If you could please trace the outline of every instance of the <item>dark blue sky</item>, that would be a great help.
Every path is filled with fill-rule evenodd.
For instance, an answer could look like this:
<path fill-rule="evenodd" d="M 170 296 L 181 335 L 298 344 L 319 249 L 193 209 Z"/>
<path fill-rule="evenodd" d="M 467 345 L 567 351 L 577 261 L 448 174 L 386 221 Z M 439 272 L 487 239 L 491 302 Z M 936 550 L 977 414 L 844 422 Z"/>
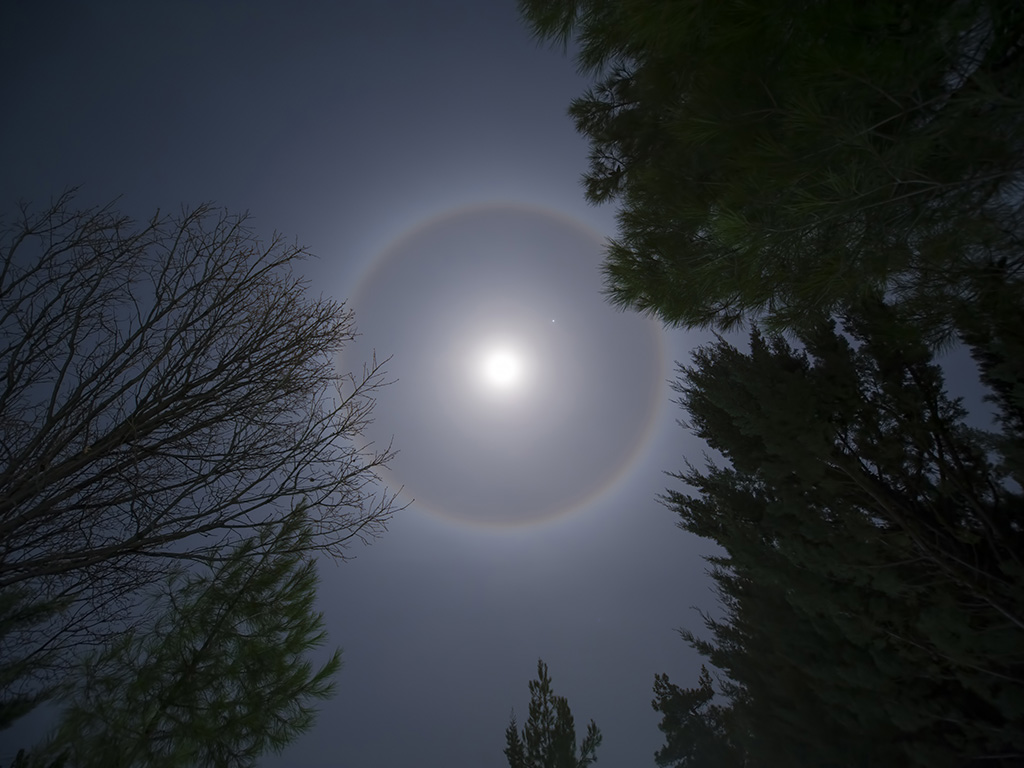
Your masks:
<path fill-rule="evenodd" d="M 580 729 L 593 717 L 604 732 L 601 765 L 650 765 L 661 740 L 650 704 L 653 674 L 666 671 L 680 684 L 693 684 L 700 662 L 673 630 L 700 623 L 690 606 L 715 607 L 701 556 L 708 546 L 681 533 L 655 498 L 671 481 L 662 473 L 700 459 L 700 450 L 677 425 L 667 377 L 698 337 L 666 332 L 641 318 L 612 309 L 600 296 L 600 240 L 614 231 L 614 210 L 586 206 L 578 183 L 587 151 L 565 112 L 585 85 L 563 54 L 537 46 L 519 22 L 513 0 L 383 0 L 363 3 L 174 2 L 6 3 L 0 14 L 0 169 L 0 203 L 8 213 L 20 199 L 42 202 L 77 184 L 82 205 L 111 201 L 140 218 L 209 200 L 235 211 L 249 210 L 256 230 L 293 236 L 320 257 L 307 267 L 315 291 L 352 302 L 363 337 L 341 362 L 355 368 L 376 349 L 399 380 L 379 398 L 373 439 L 393 439 L 400 454 L 388 479 L 416 498 L 383 538 L 344 564 L 323 563 L 320 600 L 333 642 L 345 649 L 337 696 L 325 705 L 315 729 L 266 766 L 503 766 L 503 733 L 512 706 L 523 720 L 538 656 L 548 662 L 556 691 L 568 697 Z M 488 391 L 474 376 L 473 361 L 495 343 L 514 346 L 526 365 L 522 387 L 510 393 Z M 0 760 L 42 724 L 37 721 L 0 735 Z"/>

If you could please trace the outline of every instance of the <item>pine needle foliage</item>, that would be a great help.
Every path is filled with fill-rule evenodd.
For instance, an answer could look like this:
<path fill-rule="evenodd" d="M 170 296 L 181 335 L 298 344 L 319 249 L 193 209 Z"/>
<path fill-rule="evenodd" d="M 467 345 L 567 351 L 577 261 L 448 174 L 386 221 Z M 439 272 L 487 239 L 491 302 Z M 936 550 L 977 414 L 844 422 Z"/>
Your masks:
<path fill-rule="evenodd" d="M 936 323 L 938 337 L 953 332 L 933 302 L 960 296 L 975 272 L 1004 260 L 1018 285 L 1024 269 L 1024 137 L 1024 6 L 1014 0 L 968 0 L 961 2 L 858 0 L 795 3 L 773 0 L 519 0 L 523 18 L 539 39 L 573 47 L 580 70 L 595 78 L 592 88 L 572 102 L 569 113 L 592 148 L 583 186 L 591 203 L 619 202 L 619 235 L 610 243 L 604 268 L 612 302 L 656 315 L 671 324 L 727 330 L 755 317 L 774 330 L 798 325 L 809 311 L 825 311 L 878 294 L 893 294 Z"/>
<path fill-rule="evenodd" d="M 692 366 L 681 369 L 678 390 L 690 427 L 726 460 L 676 474 L 692 491 L 671 491 L 664 497 L 685 530 L 718 542 L 725 554 L 710 558 L 725 618 L 706 620 L 707 638 L 684 631 L 684 637 L 726 676 L 721 690 L 730 706 L 700 715 L 703 730 L 673 731 L 668 740 L 725 733 L 709 744 L 739 749 L 748 766 L 796 765 L 953 767 L 1004 756 L 1024 757 L 1024 497 L 1012 479 L 1020 470 L 1015 453 L 1000 453 L 1000 444 L 1020 444 L 1021 434 L 1005 429 L 1001 442 L 966 425 L 964 407 L 945 393 L 943 378 L 920 331 L 888 307 L 880 304 L 837 325 L 825 319 L 799 335 L 797 347 L 780 336 L 754 331 L 746 353 L 722 339 L 697 351 Z"/>
<path fill-rule="evenodd" d="M 531 698 L 528 718 L 520 735 L 513 712 L 506 733 L 506 747 L 504 752 L 511 768 L 585 768 L 597 761 L 596 750 L 601 745 L 602 735 L 592 719 L 588 725 L 586 734 L 577 751 L 577 744 L 574 720 L 566 698 L 554 694 L 546 663 L 539 659 L 537 679 L 529 682 Z"/>
<path fill-rule="evenodd" d="M 310 655 L 326 641 L 322 615 L 313 608 L 317 581 L 315 562 L 307 555 L 313 531 L 304 509 L 295 510 L 279 529 L 267 529 L 236 547 L 227 558 L 208 561 L 206 571 L 174 574 L 152 606 L 156 616 L 147 632 L 133 631 L 86 659 L 82 680 L 69 700 L 58 729 L 40 754 L 64 759 L 68 768 L 168 768 L 200 766 L 242 768 L 256 765 L 261 754 L 280 751 L 314 724 L 316 702 L 328 698 L 334 690 L 333 678 L 341 666 L 340 651 L 334 651 L 321 666 L 314 665 Z"/>

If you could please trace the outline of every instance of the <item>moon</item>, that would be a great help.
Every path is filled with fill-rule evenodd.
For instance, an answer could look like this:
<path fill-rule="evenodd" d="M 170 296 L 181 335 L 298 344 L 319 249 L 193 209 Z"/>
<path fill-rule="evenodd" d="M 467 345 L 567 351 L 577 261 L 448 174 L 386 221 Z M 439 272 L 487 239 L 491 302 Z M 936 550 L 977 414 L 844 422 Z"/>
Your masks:
<path fill-rule="evenodd" d="M 392 384 L 377 394 L 373 420 L 365 434 L 376 445 L 394 445 L 399 454 L 381 473 L 384 480 L 415 500 L 414 509 L 454 524 L 504 529 L 546 522 L 587 508 L 617 484 L 647 443 L 662 403 L 667 401 L 660 325 L 649 318 L 621 313 L 604 300 L 600 267 L 602 236 L 565 217 L 525 206 L 484 204 L 423 221 L 385 246 L 357 287 L 351 302 L 361 335 L 344 353 L 340 364 L 348 371 L 375 353 L 388 356 L 387 375 Z"/>
<path fill-rule="evenodd" d="M 481 357 L 479 368 L 480 377 L 486 389 L 493 392 L 502 393 L 514 392 L 520 389 L 524 382 L 524 362 L 520 353 L 513 348 L 502 346 L 489 348 Z"/>

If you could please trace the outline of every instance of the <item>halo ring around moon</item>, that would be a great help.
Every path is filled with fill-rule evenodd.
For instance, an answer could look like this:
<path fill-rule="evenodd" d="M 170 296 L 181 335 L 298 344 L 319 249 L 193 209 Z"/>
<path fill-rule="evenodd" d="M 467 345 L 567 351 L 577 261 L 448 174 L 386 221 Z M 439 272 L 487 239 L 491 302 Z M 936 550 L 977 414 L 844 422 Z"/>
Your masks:
<path fill-rule="evenodd" d="M 368 359 L 371 350 L 391 358 L 387 374 L 397 382 L 379 393 L 369 436 L 378 444 L 393 440 L 399 455 L 382 474 L 389 484 L 404 487 L 418 509 L 460 525 L 510 528 L 563 518 L 588 507 L 622 481 L 650 441 L 663 406 L 666 363 L 661 328 L 652 320 L 613 309 L 603 297 L 600 272 L 602 237 L 565 214 L 521 204 L 484 204 L 455 209 L 422 221 L 394 239 L 375 255 L 357 281 L 350 303 L 361 337 L 343 355 L 345 363 Z M 488 402 L 471 391 L 460 368 L 469 353 L 490 339 L 503 342 L 511 337 L 535 354 L 538 375 L 522 398 Z"/>

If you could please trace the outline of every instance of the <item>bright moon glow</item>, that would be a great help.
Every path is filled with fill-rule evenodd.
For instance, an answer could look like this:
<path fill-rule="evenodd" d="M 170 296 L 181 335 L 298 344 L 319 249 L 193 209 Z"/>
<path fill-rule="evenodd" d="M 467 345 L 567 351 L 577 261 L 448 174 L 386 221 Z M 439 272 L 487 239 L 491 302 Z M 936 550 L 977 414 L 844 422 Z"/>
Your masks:
<path fill-rule="evenodd" d="M 490 351 L 484 356 L 482 368 L 484 380 L 491 388 L 499 390 L 508 390 L 516 388 L 522 380 L 523 368 L 521 358 L 512 350 L 499 348 Z"/>
<path fill-rule="evenodd" d="M 488 206 L 443 216 L 401 236 L 386 250 L 358 288 L 353 305 L 366 333 L 341 359 L 344 365 L 358 365 L 371 358 L 374 346 L 395 356 L 389 374 L 398 380 L 367 435 L 386 444 L 393 434 L 403 450 L 383 475 L 395 487 L 403 487 L 419 508 L 452 522 L 507 528 L 538 524 L 586 507 L 621 480 L 648 443 L 659 420 L 663 371 L 660 326 L 646 318 L 607 311 L 598 273 L 591 268 L 601 249 L 601 236 L 543 212 Z M 594 418 L 598 403 L 616 403 Z"/>

